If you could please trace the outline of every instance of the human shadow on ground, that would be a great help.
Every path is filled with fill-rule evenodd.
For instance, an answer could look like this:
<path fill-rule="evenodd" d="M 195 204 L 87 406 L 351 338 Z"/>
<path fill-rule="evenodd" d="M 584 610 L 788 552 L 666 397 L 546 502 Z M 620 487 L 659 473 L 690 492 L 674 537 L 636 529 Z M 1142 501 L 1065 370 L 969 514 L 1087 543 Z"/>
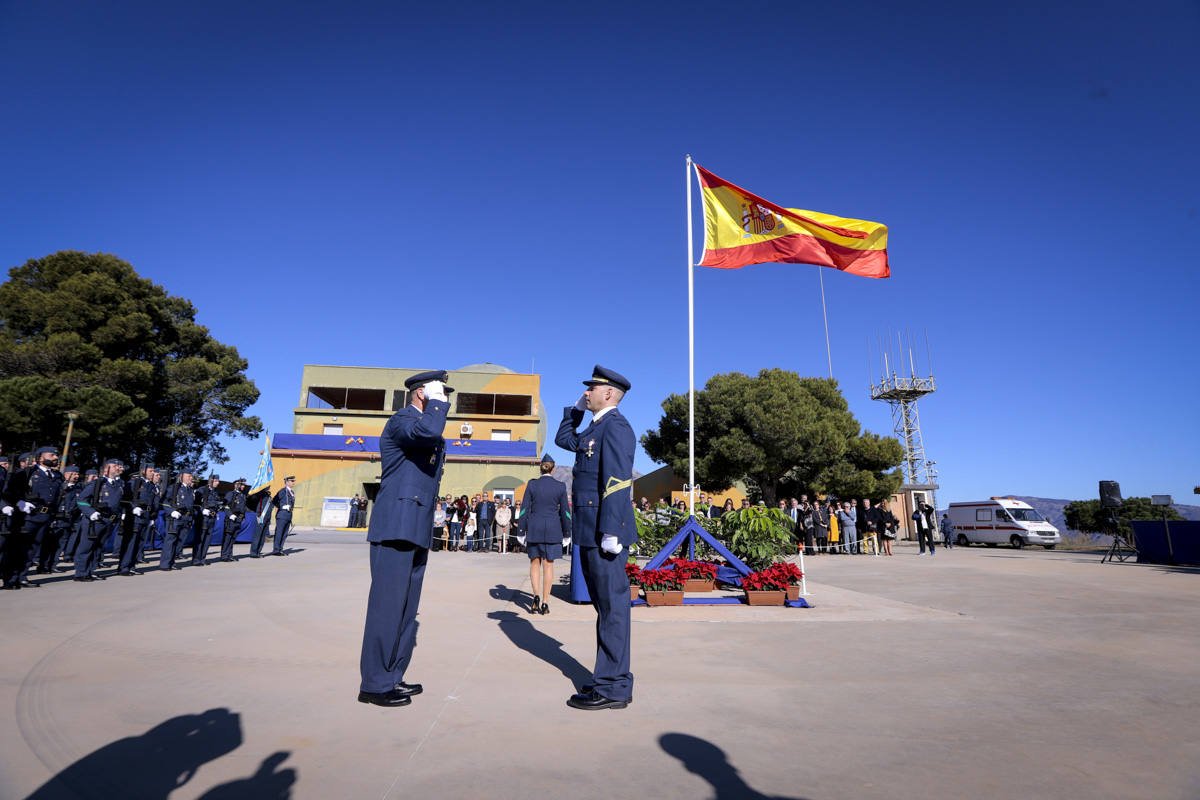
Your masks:
<path fill-rule="evenodd" d="M 510 588 L 503 584 L 498 584 L 489 591 L 489 595 L 494 599 L 507 601 L 524 610 L 528 610 L 533 602 L 531 593 L 522 590 Z"/>
<path fill-rule="evenodd" d="M 765 795 L 751 788 L 742 778 L 738 770 L 729 762 L 725 753 L 722 749 L 704 739 L 682 733 L 667 733 L 659 737 L 660 747 L 668 754 L 678 759 L 688 771 L 699 776 L 708 782 L 715 791 L 715 800 L 805 800 L 800 797 Z"/>
<path fill-rule="evenodd" d="M 576 688 L 592 680 L 591 672 L 573 657 L 564 651 L 562 643 L 533 626 L 529 620 L 515 612 L 506 610 L 490 612 L 487 617 L 497 620 L 501 630 L 513 644 L 559 670 Z"/>
<path fill-rule="evenodd" d="M 213 708 L 202 713 L 176 716 L 137 736 L 129 736 L 101 747 L 66 767 L 28 796 L 26 800 L 92 799 L 163 800 L 190 781 L 204 764 L 227 755 L 244 743 L 239 715 L 225 708 Z M 291 753 L 275 753 L 266 760 L 255 775 L 215 787 L 203 796 L 211 800 L 230 800 L 234 798 L 289 798 L 297 776 L 294 768 L 275 772 L 275 768 Z"/>

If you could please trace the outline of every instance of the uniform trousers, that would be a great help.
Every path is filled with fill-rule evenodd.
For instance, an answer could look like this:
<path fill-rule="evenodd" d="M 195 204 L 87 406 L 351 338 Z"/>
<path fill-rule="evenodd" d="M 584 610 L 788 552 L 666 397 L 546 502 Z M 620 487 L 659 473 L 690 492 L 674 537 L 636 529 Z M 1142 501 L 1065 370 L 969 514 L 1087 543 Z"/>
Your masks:
<path fill-rule="evenodd" d="M 264 513 L 263 519 L 256 525 L 255 530 L 251 544 L 250 555 L 255 556 L 260 555 L 263 546 L 266 533 L 270 523 L 269 511 Z"/>
<path fill-rule="evenodd" d="M 59 546 L 56 561 L 72 561 L 78 544 L 78 526 L 62 520 L 57 520 L 51 525 L 57 532 L 57 539 Z"/>
<path fill-rule="evenodd" d="M 135 522 L 138 532 L 138 557 L 140 561 L 146 561 L 146 550 L 152 546 L 154 537 L 157 532 L 155 522 L 156 513 L 152 514 L 148 513 L 141 517 Z"/>
<path fill-rule="evenodd" d="M 291 527 L 291 513 L 285 515 L 281 514 L 276 516 L 276 524 L 274 537 L 273 550 L 274 553 L 281 553 L 284 549 L 285 541 Z"/>
<path fill-rule="evenodd" d="M 20 582 L 20 577 L 28 550 L 28 541 L 23 531 L 24 523 L 14 523 L 10 521 L 8 531 L 0 537 L 0 575 L 5 585 Z"/>
<path fill-rule="evenodd" d="M 202 517 L 201 530 L 197 536 L 193 544 L 192 557 L 192 563 L 197 564 L 204 563 L 207 557 L 207 553 L 210 546 L 215 524 L 215 512 L 210 510 L 210 515 Z"/>
<path fill-rule="evenodd" d="M 633 678 L 630 668 L 631 619 L 628 580 L 625 568 L 628 553 L 609 554 L 597 547 L 579 547 L 581 566 L 587 589 L 597 612 L 597 654 L 592 680 L 597 693 L 611 700 L 627 701 L 632 699 Z"/>
<path fill-rule="evenodd" d="M 427 549 L 402 539 L 370 543 L 370 559 L 371 582 L 360 662 L 361 691 L 375 693 L 389 692 L 404 679 L 416 640 L 417 624 L 416 619 L 428 554 Z"/>
<path fill-rule="evenodd" d="M 116 539 L 117 545 L 114 549 L 114 557 L 117 561 L 119 570 L 125 572 L 132 570 L 140 553 L 139 536 L 140 520 L 135 517 L 132 523 L 127 525 L 124 521 L 119 521 L 116 526 L 118 530 Z"/>
<path fill-rule="evenodd" d="M 184 516 L 178 519 L 171 518 L 168 514 L 160 556 L 159 569 L 168 569 L 173 567 L 181 555 L 182 541 L 186 532 L 192 525 L 191 516 Z"/>
<path fill-rule="evenodd" d="M 51 519 L 40 522 L 36 522 L 26 518 L 22 524 L 24 536 L 27 546 L 23 568 L 20 575 L 20 581 L 28 581 L 28 576 L 35 563 L 40 567 L 41 551 L 50 528 Z"/>
<path fill-rule="evenodd" d="M 220 553 L 220 557 L 224 559 L 233 557 L 233 548 L 240 526 L 239 524 L 240 520 L 229 520 L 227 516 L 223 529 L 223 533 Z"/>
<path fill-rule="evenodd" d="M 102 518 L 93 522 L 83 518 L 80 522 L 80 540 L 75 559 L 75 577 L 85 577 L 95 575 L 100 566 L 104 543 L 112 533 L 113 521 Z"/>

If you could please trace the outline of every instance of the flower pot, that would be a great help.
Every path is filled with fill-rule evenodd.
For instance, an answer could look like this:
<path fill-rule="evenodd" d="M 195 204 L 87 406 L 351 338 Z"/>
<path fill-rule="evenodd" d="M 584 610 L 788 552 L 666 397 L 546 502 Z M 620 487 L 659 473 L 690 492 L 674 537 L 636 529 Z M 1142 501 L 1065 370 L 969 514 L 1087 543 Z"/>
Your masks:
<path fill-rule="evenodd" d="M 703 578 L 690 578 L 685 580 L 684 584 L 683 591 L 688 592 L 710 592 L 714 590 L 716 580 Z"/>
<path fill-rule="evenodd" d="M 644 594 L 647 604 L 651 606 L 682 606 L 684 593 L 682 590 L 672 590 L 658 591 L 644 590 Z"/>
<path fill-rule="evenodd" d="M 800 586 L 796 585 L 789 585 L 786 589 L 786 597 L 788 601 L 795 601 L 799 599 Z"/>
<path fill-rule="evenodd" d="M 786 592 L 782 590 L 745 590 L 745 593 L 748 605 L 756 606 L 760 605 L 767 606 L 780 606 L 784 604 L 786 596 Z"/>
<path fill-rule="evenodd" d="M 635 585 L 630 585 L 630 601 L 636 601 L 639 596 L 640 587 Z"/>

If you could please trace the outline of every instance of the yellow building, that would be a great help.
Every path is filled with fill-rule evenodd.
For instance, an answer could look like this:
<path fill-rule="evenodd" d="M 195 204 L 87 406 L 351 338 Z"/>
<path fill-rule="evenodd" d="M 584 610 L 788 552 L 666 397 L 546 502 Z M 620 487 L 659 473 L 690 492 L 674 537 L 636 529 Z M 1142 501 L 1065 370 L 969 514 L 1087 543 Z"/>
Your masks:
<path fill-rule="evenodd" d="M 285 476 L 296 475 L 295 526 L 321 526 L 324 509 L 327 526 L 345 499 L 363 493 L 372 501 L 379 487 L 379 436 L 391 415 L 409 403 L 404 380 L 423 370 L 315 365 L 305 365 L 291 433 L 275 434 L 271 449 L 275 477 L 271 490 L 278 490 Z M 477 364 L 450 371 L 448 384 L 456 390 L 450 396 L 451 408 L 444 433 L 447 455 L 441 487 L 442 495 L 472 495 L 487 490 L 494 496 L 520 499 L 526 482 L 539 474 L 537 463 L 545 443 L 548 426 L 540 398 L 540 375 L 522 374 L 494 364 Z"/>

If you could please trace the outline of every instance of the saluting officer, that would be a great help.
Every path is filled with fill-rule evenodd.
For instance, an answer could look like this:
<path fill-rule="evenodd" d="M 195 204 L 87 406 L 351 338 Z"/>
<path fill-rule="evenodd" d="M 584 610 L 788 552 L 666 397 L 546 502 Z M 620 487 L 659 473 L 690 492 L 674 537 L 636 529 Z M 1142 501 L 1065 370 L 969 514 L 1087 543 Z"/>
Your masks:
<path fill-rule="evenodd" d="M 129 558 L 122 558 L 120 568 L 122 573 L 133 570 L 134 564 L 133 557 L 135 553 L 138 561 L 144 561 L 148 540 L 153 538 L 155 531 L 155 523 L 161 499 L 158 484 L 156 480 L 157 470 L 152 466 L 146 466 L 141 474 L 133 477 L 130 481 L 131 514 L 133 518 L 133 545 Z"/>
<path fill-rule="evenodd" d="M 549 614 L 548 598 L 553 581 L 554 561 L 562 557 L 564 548 L 570 541 L 571 525 L 565 484 L 551 476 L 556 463 L 547 452 L 542 458 L 540 466 L 541 475 L 527 483 L 524 495 L 525 513 L 518 522 L 518 528 L 523 535 L 518 541 L 526 546 L 530 564 L 530 578 L 533 595 L 530 613 Z"/>
<path fill-rule="evenodd" d="M 295 484 L 295 476 L 289 476 L 285 478 L 284 485 L 276 494 L 272 500 L 272 505 L 276 510 L 276 520 L 272 556 L 283 556 L 287 554 L 284 548 L 286 537 L 291 528 L 292 512 L 295 500 L 294 488 Z"/>
<path fill-rule="evenodd" d="M 77 497 L 83 486 L 79 481 L 79 467 L 70 464 L 63 469 L 64 481 L 60 494 L 54 521 L 52 525 L 60 542 L 60 547 L 57 560 L 68 562 L 72 561 L 79 541 L 78 520 L 80 511 L 77 502 Z"/>
<path fill-rule="evenodd" d="M 220 555 L 220 560 L 224 562 L 234 562 L 233 549 L 234 543 L 245 517 L 247 497 L 245 491 L 246 480 L 240 477 L 234 481 L 232 490 L 227 493 L 224 498 L 225 515 Z"/>
<path fill-rule="evenodd" d="M 421 685 L 403 682 L 415 642 L 417 613 L 432 534 L 433 519 L 445 455 L 443 433 L 449 408 L 445 371 L 435 370 L 411 375 L 405 383 L 411 402 L 388 420 L 380 438 L 381 468 L 380 489 L 368 527 L 371 579 L 360 664 L 361 682 L 357 701 L 388 707 L 409 705 L 412 697 L 422 691 Z"/>
<path fill-rule="evenodd" d="M 180 544 L 193 526 L 193 511 L 195 504 L 195 491 L 192 485 L 193 475 L 190 468 L 185 468 L 180 472 L 178 481 L 169 487 L 163 497 L 162 506 L 167 512 L 164 540 L 162 544 L 159 566 L 160 570 L 179 570 L 183 568 L 175 563 L 179 556 Z"/>
<path fill-rule="evenodd" d="M 206 558 L 212 537 L 217 515 L 224 504 L 224 497 L 218 490 L 220 479 L 218 474 L 212 474 L 207 485 L 199 488 L 195 494 L 195 502 L 202 516 L 200 532 L 193 544 L 192 555 L 192 564 L 202 566 L 207 564 Z"/>
<path fill-rule="evenodd" d="M 97 480 L 86 485 L 79 495 L 77 503 L 81 511 L 81 524 L 87 524 L 82 530 L 79 552 L 75 560 L 75 581 L 105 580 L 95 573 L 100 563 L 103 545 L 119 521 L 122 501 L 126 499 L 126 487 L 120 476 L 123 466 L 119 459 L 108 459 L 102 466 L 103 475 Z"/>
<path fill-rule="evenodd" d="M 588 387 L 573 407 L 566 407 L 555 441 L 559 447 L 577 453 L 573 473 L 573 543 L 579 549 L 584 579 L 597 614 L 597 654 L 592 683 L 584 686 L 567 701 L 570 706 L 586 710 L 625 708 L 632 699 L 633 676 L 630 670 L 630 613 L 629 586 L 625 568 L 627 548 L 638 540 L 631 499 L 632 471 L 635 437 L 631 426 L 616 407 L 630 387 L 629 381 L 615 371 L 596 365 L 591 378 L 582 382 Z M 577 433 L 585 408 L 594 414 L 590 426 Z"/>
<path fill-rule="evenodd" d="M 38 586 L 29 580 L 28 575 L 33 563 L 37 560 L 40 573 L 43 562 L 42 551 L 56 509 L 63 478 L 57 468 L 58 452 L 56 447 L 43 447 L 36 452 L 37 463 L 17 470 L 9 478 L 5 487 L 3 513 L 12 518 L 1 571 L 6 586 L 11 583 L 27 587 Z M 47 554 L 45 561 L 49 561 L 57 547 Z M 51 571 L 48 563 L 44 571 Z"/>

